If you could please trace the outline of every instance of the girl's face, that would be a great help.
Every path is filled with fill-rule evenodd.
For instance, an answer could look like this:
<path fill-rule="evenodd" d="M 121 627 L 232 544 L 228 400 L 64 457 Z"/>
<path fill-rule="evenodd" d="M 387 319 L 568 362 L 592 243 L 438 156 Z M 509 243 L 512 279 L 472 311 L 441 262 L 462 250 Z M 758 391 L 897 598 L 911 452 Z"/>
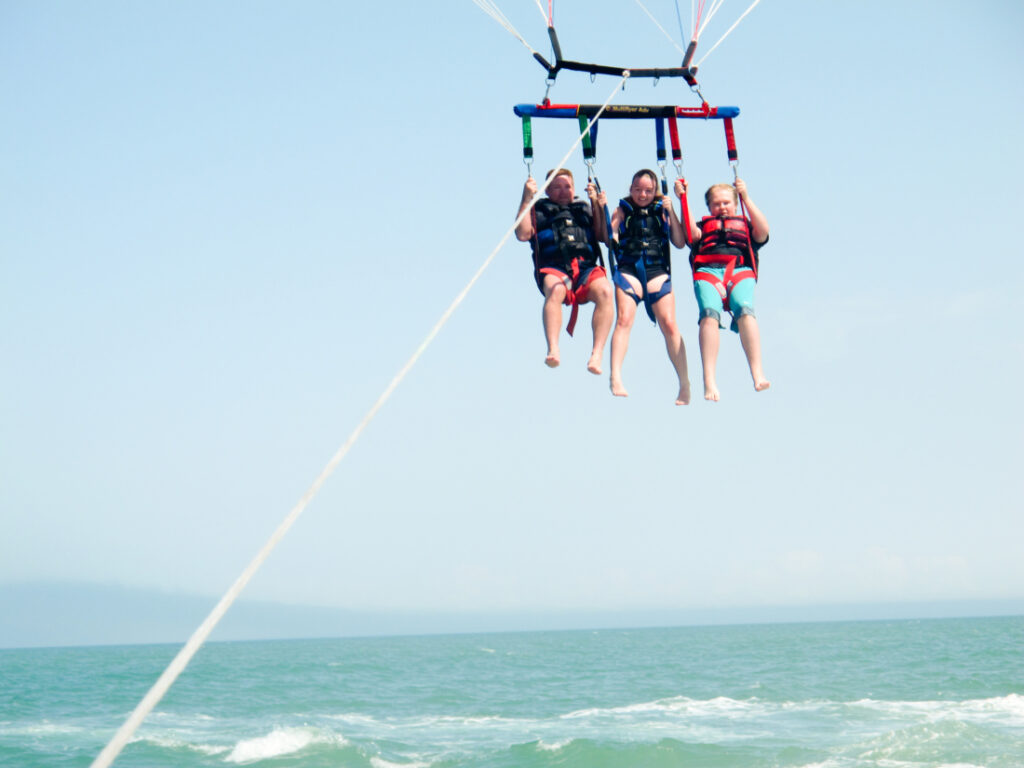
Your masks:
<path fill-rule="evenodd" d="M 713 216 L 725 216 L 730 217 L 736 215 L 736 202 L 731 191 L 727 189 L 717 189 L 712 193 L 708 203 L 709 212 Z"/>
<path fill-rule="evenodd" d="M 639 207 L 643 208 L 650 204 L 654 199 L 656 192 L 656 185 L 652 179 L 646 174 L 634 179 L 630 188 L 630 196 L 633 202 Z"/>

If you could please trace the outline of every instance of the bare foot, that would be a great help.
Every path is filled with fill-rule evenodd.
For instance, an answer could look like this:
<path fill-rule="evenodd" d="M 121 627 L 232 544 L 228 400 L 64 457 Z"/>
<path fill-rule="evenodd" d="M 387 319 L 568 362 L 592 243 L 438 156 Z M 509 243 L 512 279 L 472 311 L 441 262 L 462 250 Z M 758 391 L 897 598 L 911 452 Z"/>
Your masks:
<path fill-rule="evenodd" d="M 754 382 L 755 390 L 759 392 L 766 390 L 770 387 L 770 382 L 763 378 Z"/>
<path fill-rule="evenodd" d="M 558 351 L 550 352 L 545 359 L 545 364 L 551 368 L 555 368 L 559 366 L 560 362 Z"/>
<path fill-rule="evenodd" d="M 688 380 L 681 384 L 675 403 L 677 405 L 685 405 L 689 404 L 691 395 L 689 382 Z"/>
<path fill-rule="evenodd" d="M 591 357 L 588 361 L 587 370 L 594 375 L 599 375 L 602 373 L 601 364 L 601 357 L 600 353 L 598 353 L 591 356 Z"/>
<path fill-rule="evenodd" d="M 628 393 L 621 380 L 611 379 L 610 382 L 610 389 L 613 395 L 619 397 L 628 397 Z"/>
<path fill-rule="evenodd" d="M 713 383 L 705 382 L 705 392 L 704 396 L 706 400 L 718 402 L 720 399 L 720 395 L 717 386 Z"/>

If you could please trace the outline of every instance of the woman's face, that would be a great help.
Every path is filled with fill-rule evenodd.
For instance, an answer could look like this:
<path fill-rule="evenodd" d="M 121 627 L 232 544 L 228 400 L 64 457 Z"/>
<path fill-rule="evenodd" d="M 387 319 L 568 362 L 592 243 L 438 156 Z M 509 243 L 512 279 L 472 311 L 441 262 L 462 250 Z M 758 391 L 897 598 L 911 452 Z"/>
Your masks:
<path fill-rule="evenodd" d="M 733 195 L 731 191 L 727 189 L 717 189 L 712 193 L 708 203 L 709 212 L 713 216 L 736 216 L 736 203 Z"/>
<path fill-rule="evenodd" d="M 645 174 L 633 180 L 630 190 L 630 196 L 633 202 L 639 207 L 645 207 L 653 201 L 656 193 L 656 186 L 654 182 L 648 175 Z"/>

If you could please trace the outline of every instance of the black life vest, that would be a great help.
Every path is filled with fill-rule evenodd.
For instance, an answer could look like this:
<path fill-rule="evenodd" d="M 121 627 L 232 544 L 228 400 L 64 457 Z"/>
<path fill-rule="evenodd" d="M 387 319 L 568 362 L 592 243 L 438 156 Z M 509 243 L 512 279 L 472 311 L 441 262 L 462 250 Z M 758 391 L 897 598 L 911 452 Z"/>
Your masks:
<path fill-rule="evenodd" d="M 665 219 L 663 205 L 661 199 L 643 208 L 636 207 L 631 201 L 624 199 L 618 203 L 623 215 L 619 228 L 619 238 L 618 255 L 620 260 L 627 263 L 635 263 L 642 259 L 646 265 L 663 267 L 667 272 L 670 268 L 670 250 L 669 225 Z"/>
<path fill-rule="evenodd" d="M 598 253 L 594 240 L 593 218 L 589 203 L 577 199 L 567 205 L 560 205 L 545 197 L 534 205 L 534 236 L 531 242 L 537 270 L 550 265 L 567 272 L 576 259 L 586 265 L 596 264 Z"/>
<path fill-rule="evenodd" d="M 692 267 L 707 266 L 724 266 L 732 262 L 736 268 L 743 266 L 756 270 L 756 255 L 752 246 L 749 222 L 745 218 L 721 216 L 717 217 L 705 216 L 698 223 L 702 234 L 697 248 L 691 252 L 690 262 Z"/>

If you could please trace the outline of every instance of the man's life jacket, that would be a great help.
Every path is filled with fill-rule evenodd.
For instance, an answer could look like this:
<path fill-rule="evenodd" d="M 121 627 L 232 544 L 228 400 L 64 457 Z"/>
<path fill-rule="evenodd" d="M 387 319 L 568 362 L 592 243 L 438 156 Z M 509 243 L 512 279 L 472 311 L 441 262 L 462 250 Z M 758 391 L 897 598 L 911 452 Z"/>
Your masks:
<path fill-rule="evenodd" d="M 603 268 L 598 268 L 600 253 L 594 233 L 594 221 L 589 202 L 575 200 L 567 205 L 559 205 L 547 197 L 535 203 L 532 211 L 534 230 L 534 236 L 531 241 L 538 287 L 541 287 L 541 276 L 545 273 L 564 273 L 567 277 L 565 304 L 572 306 L 567 329 L 569 336 L 573 335 L 580 304 L 587 300 L 590 282 L 605 275 Z"/>
<path fill-rule="evenodd" d="M 579 259 L 579 268 L 588 263 L 596 263 L 598 254 L 594 241 L 593 218 L 589 203 L 576 199 L 567 205 L 560 205 L 547 198 L 537 201 L 533 209 L 535 234 L 531 242 L 534 254 L 535 265 L 538 271 L 545 267 L 555 267 L 571 274 L 573 262 Z"/>
<path fill-rule="evenodd" d="M 630 200 L 623 199 L 618 203 L 623 217 L 619 227 L 619 238 L 618 257 L 620 261 L 632 264 L 642 259 L 646 266 L 659 266 L 670 272 L 670 250 L 669 225 L 665 218 L 663 205 L 661 199 L 643 208 L 636 207 Z"/>

